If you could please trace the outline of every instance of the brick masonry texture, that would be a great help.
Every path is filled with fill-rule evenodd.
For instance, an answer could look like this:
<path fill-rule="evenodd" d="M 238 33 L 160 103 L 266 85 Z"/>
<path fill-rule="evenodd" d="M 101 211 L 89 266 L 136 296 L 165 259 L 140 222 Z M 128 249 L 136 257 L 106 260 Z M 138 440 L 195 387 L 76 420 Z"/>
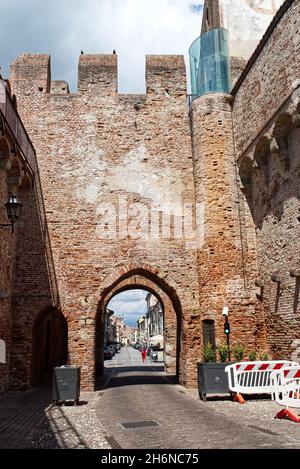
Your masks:
<path fill-rule="evenodd" d="M 234 144 L 232 132 L 231 99 L 229 95 L 216 94 L 202 96 L 194 101 L 192 117 L 194 165 L 196 194 L 196 199 L 199 204 L 203 204 L 204 221 L 203 232 L 203 244 L 198 256 L 200 304 L 203 319 L 215 320 L 217 337 L 224 338 L 223 327 L 224 319 L 220 313 L 226 304 L 234 314 L 231 315 L 232 333 L 232 340 L 244 343 L 251 347 L 256 347 L 255 338 L 256 326 L 253 312 L 254 304 L 249 286 L 249 278 L 255 274 L 255 263 L 244 251 L 240 223 L 239 192 L 234 157 Z"/>
<path fill-rule="evenodd" d="M 78 75 L 78 93 L 71 94 L 65 81 L 51 81 L 50 57 L 45 54 L 23 54 L 11 66 L 10 85 L 17 98 L 18 110 L 36 150 L 48 226 L 40 222 L 37 188 L 28 181 L 21 183 L 18 190 L 24 209 L 14 238 L 1 230 L 0 247 L 3 265 L 0 325 L 7 341 L 9 361 L 0 375 L 2 389 L 27 387 L 49 376 L 52 367 L 65 361 L 82 367 L 82 387 L 88 391 L 94 389 L 95 375 L 103 371 L 103 315 L 108 302 L 114 294 L 127 289 L 142 287 L 156 294 L 164 306 L 166 347 L 165 356 L 167 373 L 178 375 L 181 385 L 197 386 L 197 362 L 202 358 L 202 321 L 209 319 L 215 322 L 217 344 L 224 341 L 222 307 L 229 306 L 232 343 L 241 342 L 249 349 L 267 350 L 274 358 L 291 356 L 294 341 L 299 338 L 299 179 L 299 34 L 300 2 L 295 0 L 269 35 L 268 41 L 234 95 L 212 94 L 195 99 L 189 114 L 186 101 L 186 74 L 183 56 L 146 56 L 146 95 L 118 95 L 117 90 L 117 55 L 80 55 Z M 3 207 L 9 193 L 8 170 L 3 161 L 0 171 L 0 201 Z M 181 206 L 190 207 L 191 227 L 182 229 Z M 48 228 L 50 244 L 45 243 L 44 233 Z M 235 79 L 242 64 L 237 63 Z"/>
<path fill-rule="evenodd" d="M 299 27 L 300 23 L 300 1 L 294 1 L 274 30 L 235 95 L 233 110 L 234 131 L 236 143 L 236 153 L 244 196 L 244 211 L 247 236 L 251 238 L 248 246 L 255 238 L 257 253 L 261 303 L 265 316 L 267 344 L 274 358 L 290 357 L 300 333 L 299 304 L 299 277 L 292 277 L 290 271 L 299 275 L 300 259 L 299 255 L 300 185 L 299 177 L 300 161 L 299 149 L 300 137 L 299 119 L 300 103 L 300 65 L 299 61 L 300 43 Z"/>
<path fill-rule="evenodd" d="M 101 328 L 101 320 L 105 308 L 107 291 L 129 276 L 133 285 L 137 285 L 133 273 L 143 274 L 152 284 L 154 289 L 162 288 L 167 291 L 177 310 L 172 319 L 166 313 L 166 331 L 176 331 L 168 348 L 170 357 L 176 355 L 177 316 L 181 322 L 181 315 L 191 318 L 181 331 L 187 336 L 186 352 L 182 357 L 182 375 L 189 376 L 189 368 L 195 367 L 195 358 L 190 347 L 198 319 L 199 302 L 197 272 L 197 252 L 183 239 L 135 239 L 135 233 L 127 234 L 120 228 L 120 236 L 104 239 L 98 224 L 104 219 L 108 226 L 115 226 L 116 212 L 120 211 L 120 223 L 133 202 L 143 204 L 144 209 L 157 206 L 166 216 L 169 204 L 193 203 L 194 197 L 193 170 L 190 140 L 190 131 L 186 100 L 186 81 L 183 57 L 164 57 L 156 56 L 147 58 L 147 96 L 117 95 L 117 56 L 81 55 L 79 65 L 78 94 L 49 94 L 49 58 L 45 56 L 22 56 L 12 65 L 11 83 L 18 100 L 19 109 L 38 154 L 53 255 L 55 262 L 62 309 L 69 323 L 69 362 L 82 365 L 84 387 L 91 388 L 94 380 L 95 347 L 97 347 L 97 366 L 101 371 L 101 350 L 103 345 L 101 337 L 95 341 L 95 329 Z M 111 278 L 110 284 L 103 286 L 107 278 Z"/>
<path fill-rule="evenodd" d="M 47 239 L 47 228 L 44 222 L 43 198 L 39 182 L 38 172 L 32 173 L 26 165 L 23 154 L 13 138 L 11 130 L 7 122 L 3 119 L 2 126 L 3 135 L 0 141 L 1 223 L 8 223 L 5 207 L 9 194 L 16 192 L 23 206 L 16 229 L 14 234 L 10 228 L 1 228 L 0 237 L 1 272 L 0 281 L 0 323 L 1 339 L 5 341 L 6 347 L 6 363 L 0 365 L 0 391 L 10 388 L 25 388 L 36 382 L 40 381 L 50 375 L 51 367 L 65 362 L 65 351 L 66 345 L 62 343 L 66 338 L 66 322 L 59 310 L 51 261 Z M 47 321 L 53 324 L 53 333 L 47 350 L 47 339 L 44 335 L 47 329 Z M 44 327 L 42 332 L 36 322 L 38 315 L 43 315 Z M 35 158 L 32 162 L 32 169 L 37 170 Z M 47 354 L 48 369 L 44 366 Z M 37 359 L 40 366 L 36 366 Z"/>

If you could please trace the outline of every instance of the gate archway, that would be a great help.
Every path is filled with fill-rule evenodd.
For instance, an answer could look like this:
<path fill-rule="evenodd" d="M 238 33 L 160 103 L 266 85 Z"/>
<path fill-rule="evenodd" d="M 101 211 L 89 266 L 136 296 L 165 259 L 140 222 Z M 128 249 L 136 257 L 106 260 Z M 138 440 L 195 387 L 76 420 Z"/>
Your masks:
<path fill-rule="evenodd" d="M 62 365 L 67 363 L 67 359 L 68 349 L 67 351 L 68 334 L 67 321 L 61 312 L 55 308 L 48 308 L 40 313 L 37 317 L 34 323 L 33 330 L 31 380 L 31 384 L 34 385 L 47 380 L 51 378 L 54 367 Z"/>
<path fill-rule="evenodd" d="M 105 282 L 105 287 L 100 292 L 96 318 L 95 341 L 95 355 L 96 375 L 101 375 L 104 369 L 103 360 L 104 328 L 104 319 L 107 306 L 110 300 L 116 295 L 127 290 L 138 289 L 145 290 L 153 294 L 159 301 L 163 307 L 164 315 L 165 370 L 167 374 L 174 375 L 179 379 L 180 367 L 180 345 L 182 317 L 181 304 L 174 288 L 171 286 L 155 272 L 151 271 L 147 268 L 136 267 L 125 272 L 123 271 L 117 279 L 115 273 L 111 278 L 111 283 Z"/>

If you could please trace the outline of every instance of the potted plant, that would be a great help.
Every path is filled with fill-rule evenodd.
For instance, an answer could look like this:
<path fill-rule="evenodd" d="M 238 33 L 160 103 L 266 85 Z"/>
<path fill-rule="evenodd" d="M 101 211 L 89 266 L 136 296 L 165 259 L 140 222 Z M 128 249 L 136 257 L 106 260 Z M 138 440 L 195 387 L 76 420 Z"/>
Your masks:
<path fill-rule="evenodd" d="M 216 360 L 216 356 L 215 351 L 212 346 L 211 343 L 209 343 L 204 347 L 203 352 L 203 358 L 204 362 L 208 363 L 209 362 L 215 362 Z"/>
<path fill-rule="evenodd" d="M 227 361 L 229 354 L 229 348 L 225 345 L 221 345 L 217 349 L 221 362 L 216 362 L 216 351 L 209 342 L 203 349 L 203 361 L 198 363 L 198 388 L 200 399 L 205 401 L 207 394 L 229 393 L 228 380 L 227 374 L 225 372 L 225 367 L 231 363 Z"/>
<path fill-rule="evenodd" d="M 259 356 L 259 360 L 262 361 L 269 361 L 270 359 L 270 358 L 267 352 L 262 352 Z"/>
<path fill-rule="evenodd" d="M 244 346 L 239 343 L 238 343 L 233 347 L 232 351 L 235 361 L 242 361 L 244 356 L 245 348 Z"/>
<path fill-rule="evenodd" d="M 227 344 L 222 344 L 224 345 L 220 345 L 217 350 L 219 355 L 220 360 L 222 363 L 226 362 L 229 357 L 229 348 Z"/>
<path fill-rule="evenodd" d="M 270 361 L 270 357 L 268 353 L 266 351 L 262 351 L 258 352 L 255 350 L 251 350 L 248 355 L 248 360 L 251 361 L 258 361 L 256 360 L 263 361 Z"/>
<path fill-rule="evenodd" d="M 251 350 L 253 351 L 250 351 L 249 356 L 248 354 L 249 361 L 256 361 L 257 359 L 257 352 L 255 350 Z"/>

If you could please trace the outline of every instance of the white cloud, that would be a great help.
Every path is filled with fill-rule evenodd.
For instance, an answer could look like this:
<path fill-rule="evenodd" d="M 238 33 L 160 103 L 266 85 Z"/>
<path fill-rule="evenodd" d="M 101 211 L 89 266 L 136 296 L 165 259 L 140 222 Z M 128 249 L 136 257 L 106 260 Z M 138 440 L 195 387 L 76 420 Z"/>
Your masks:
<path fill-rule="evenodd" d="M 145 314 L 147 310 L 146 306 L 147 306 L 145 299 L 148 292 L 143 290 L 139 290 L 129 290 L 121 293 L 113 297 L 109 303 L 108 308 L 114 311 L 115 315 L 124 315 L 125 323 L 132 326 L 136 326 L 136 321 L 141 315 Z"/>
<path fill-rule="evenodd" d="M 8 2 L 0 0 L 2 25 L 0 32 L 0 58 L 2 66 L 7 73 L 9 64 L 22 52 L 48 52 L 52 54 L 52 74 L 54 79 L 64 79 L 70 82 L 73 92 L 76 88 L 77 63 L 81 48 L 85 53 L 111 53 L 115 48 L 119 56 L 119 92 L 144 92 L 144 54 L 187 54 L 189 46 L 199 34 L 201 25 L 201 12 L 198 7 L 204 1 L 178 0 L 98 0 L 53 0 L 42 5 L 38 0 L 12 0 Z"/>
<path fill-rule="evenodd" d="M 143 290 L 136 289 L 132 290 L 128 290 L 121 293 L 120 293 L 113 298 L 114 299 L 118 301 L 136 301 L 145 300 L 147 293 L 147 291 Z"/>

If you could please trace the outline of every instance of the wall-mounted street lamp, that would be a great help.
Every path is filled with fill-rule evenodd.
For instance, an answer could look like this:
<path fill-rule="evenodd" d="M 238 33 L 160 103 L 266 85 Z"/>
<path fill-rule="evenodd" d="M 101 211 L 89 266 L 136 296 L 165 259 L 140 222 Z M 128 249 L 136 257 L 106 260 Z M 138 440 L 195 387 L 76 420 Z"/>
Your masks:
<path fill-rule="evenodd" d="M 230 331 L 230 326 L 228 320 L 229 309 L 226 305 L 223 309 L 222 314 L 224 317 L 224 332 L 226 336 L 228 351 L 228 356 L 229 362 L 231 358 L 230 353 L 230 343 L 229 339 Z"/>
<path fill-rule="evenodd" d="M 11 195 L 8 201 L 5 205 L 7 213 L 7 216 L 11 223 L 9 224 L 0 224 L 0 228 L 9 227 L 13 228 L 12 229 L 12 234 L 14 231 L 14 225 L 17 220 L 19 216 L 21 211 L 22 205 L 18 200 L 17 196 L 15 195 Z"/>

